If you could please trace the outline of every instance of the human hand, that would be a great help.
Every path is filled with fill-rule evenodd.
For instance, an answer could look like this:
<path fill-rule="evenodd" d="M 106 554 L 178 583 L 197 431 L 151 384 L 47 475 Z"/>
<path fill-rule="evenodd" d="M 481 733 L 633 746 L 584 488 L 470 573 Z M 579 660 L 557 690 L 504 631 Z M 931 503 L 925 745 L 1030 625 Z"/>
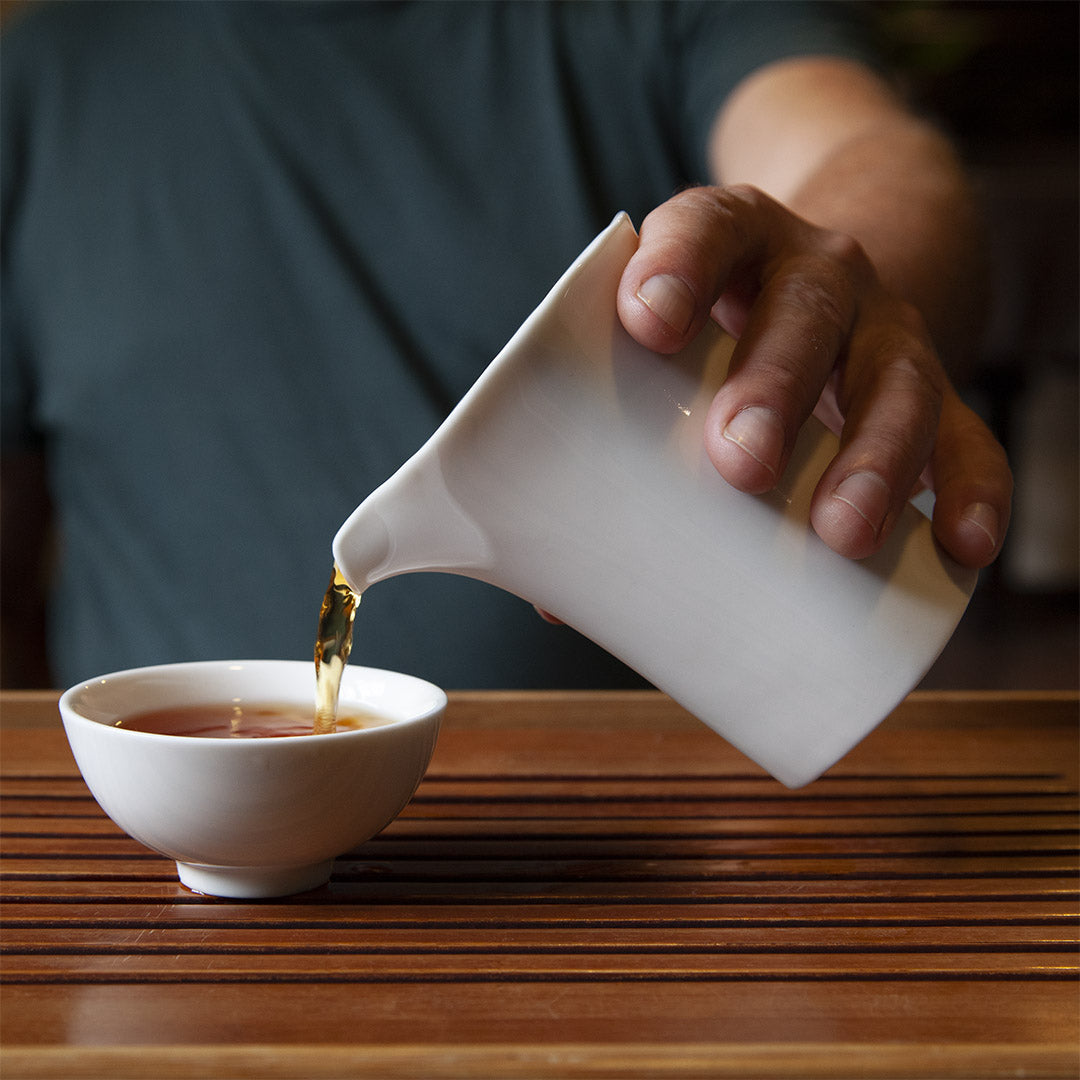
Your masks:
<path fill-rule="evenodd" d="M 813 226 L 754 188 L 738 186 L 686 190 L 648 214 L 641 226 L 639 247 L 623 274 L 617 303 L 621 321 L 635 339 L 657 352 L 672 353 L 687 345 L 712 315 L 737 340 L 727 381 L 714 399 L 705 422 L 705 448 L 720 474 L 736 488 L 753 494 L 770 491 L 783 471 L 800 427 L 814 410 L 840 431 L 840 450 L 821 478 L 811 505 L 811 525 L 828 545 L 844 556 L 863 559 L 881 547 L 910 496 L 924 483 L 935 490 L 934 531 L 940 543 L 961 564 L 981 568 L 997 557 L 1008 524 L 1012 479 L 1003 449 L 950 385 L 919 312 L 886 290 L 862 248 L 852 238 Z"/>

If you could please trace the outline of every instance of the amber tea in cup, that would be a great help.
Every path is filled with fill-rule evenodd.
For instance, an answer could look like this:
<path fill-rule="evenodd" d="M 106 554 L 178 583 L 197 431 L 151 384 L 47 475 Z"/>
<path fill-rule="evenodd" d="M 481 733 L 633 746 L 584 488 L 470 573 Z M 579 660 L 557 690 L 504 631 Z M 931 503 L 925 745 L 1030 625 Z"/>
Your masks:
<path fill-rule="evenodd" d="M 173 706 L 143 711 L 121 718 L 112 726 L 149 733 L 189 737 L 226 739 L 247 738 L 274 738 L 312 735 L 315 731 L 315 718 L 310 708 L 287 702 L 237 705 L 231 702 Z M 335 719 L 335 730 L 341 731 L 375 727 L 391 723 L 391 719 L 371 711 L 353 709 L 339 711 Z"/>

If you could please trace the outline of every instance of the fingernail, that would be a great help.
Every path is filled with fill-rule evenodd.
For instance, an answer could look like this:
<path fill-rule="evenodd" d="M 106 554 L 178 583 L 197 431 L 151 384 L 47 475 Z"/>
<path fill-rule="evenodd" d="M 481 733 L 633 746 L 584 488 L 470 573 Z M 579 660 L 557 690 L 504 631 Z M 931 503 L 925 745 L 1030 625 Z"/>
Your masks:
<path fill-rule="evenodd" d="M 692 293 L 684 282 L 674 276 L 661 274 L 647 279 L 638 289 L 637 296 L 649 309 L 676 332 L 682 334 L 688 329 L 695 313 L 695 301 Z"/>
<path fill-rule="evenodd" d="M 983 503 L 974 503 L 966 508 L 961 517 L 963 521 L 969 522 L 985 535 L 991 552 L 996 549 L 1000 524 L 998 514 L 995 508 L 989 504 Z"/>
<path fill-rule="evenodd" d="M 735 414 L 724 429 L 722 437 L 734 443 L 767 469 L 773 476 L 777 475 L 785 441 L 785 430 L 778 414 L 770 408 L 762 406 L 749 406 Z"/>
<path fill-rule="evenodd" d="M 883 479 L 875 473 L 863 471 L 854 473 L 845 478 L 833 492 L 833 496 L 853 508 L 873 529 L 875 536 L 880 532 L 891 502 L 891 492 Z"/>

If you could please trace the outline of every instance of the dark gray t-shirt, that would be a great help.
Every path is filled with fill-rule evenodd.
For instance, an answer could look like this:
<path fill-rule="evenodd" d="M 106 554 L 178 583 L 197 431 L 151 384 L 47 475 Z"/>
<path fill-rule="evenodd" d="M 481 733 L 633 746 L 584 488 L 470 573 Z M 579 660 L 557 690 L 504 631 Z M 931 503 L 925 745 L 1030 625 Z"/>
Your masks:
<path fill-rule="evenodd" d="M 686 183 L 707 181 L 705 135 L 730 88 L 758 65 L 795 53 L 863 54 L 843 5 L 790 3 L 312 3 L 143 3 L 50 5 L 18 22 L 3 38 L 3 436 L 5 451 L 38 446 L 46 452 L 61 538 L 50 633 L 55 680 L 63 684 L 128 665 L 214 657 L 309 658 L 335 530 L 357 503 L 420 446 L 582 247 L 622 208 L 636 221 Z M 571 630 L 543 624 L 527 603 L 466 579 L 420 574 L 387 581 L 368 592 L 359 615 L 353 662 L 408 670 L 450 687 L 633 686 L 633 676 Z"/>

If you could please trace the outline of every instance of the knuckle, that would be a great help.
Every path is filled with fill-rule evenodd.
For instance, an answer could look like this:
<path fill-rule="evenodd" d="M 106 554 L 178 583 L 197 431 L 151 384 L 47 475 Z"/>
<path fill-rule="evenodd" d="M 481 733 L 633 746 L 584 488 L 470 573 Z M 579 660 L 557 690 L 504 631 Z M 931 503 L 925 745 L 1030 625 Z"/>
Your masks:
<path fill-rule="evenodd" d="M 877 432 L 876 441 L 882 455 L 886 460 L 900 464 L 908 463 L 908 472 L 915 476 L 920 471 L 929 455 L 936 425 L 928 416 L 923 418 L 921 423 L 916 423 L 908 427 L 890 424 L 883 427 Z"/>
<path fill-rule="evenodd" d="M 740 183 L 721 188 L 712 189 L 717 195 L 718 200 L 723 204 L 728 212 L 748 211 L 755 212 L 760 212 L 771 209 L 775 204 L 774 200 L 757 187 L 746 183 Z"/>
<path fill-rule="evenodd" d="M 776 296 L 782 307 L 809 321 L 836 340 L 846 337 L 854 317 L 856 304 L 854 292 L 847 281 L 833 274 L 829 265 L 811 257 L 800 259 L 777 279 Z"/>
<path fill-rule="evenodd" d="M 815 371 L 805 363 L 803 357 L 774 350 L 771 355 L 758 359 L 756 374 L 761 386 L 767 388 L 767 395 L 781 415 L 801 419 L 809 413 L 821 392 L 820 382 Z"/>
<path fill-rule="evenodd" d="M 642 222 L 641 235 L 683 265 L 710 266 L 716 262 L 716 251 L 741 251 L 753 244 L 753 227 L 746 205 L 754 199 L 753 188 L 741 193 L 731 188 L 701 185 L 686 187 L 648 213 Z"/>
<path fill-rule="evenodd" d="M 894 317 L 896 324 L 914 340 L 922 342 L 929 342 L 930 336 L 924 317 L 918 308 L 913 304 L 905 300 L 895 299 L 894 304 Z"/>
<path fill-rule="evenodd" d="M 854 380 L 882 393 L 901 394 L 913 401 L 919 401 L 939 411 L 948 388 L 948 381 L 918 309 L 906 302 L 892 301 L 885 308 L 877 307 L 866 316 L 852 343 L 852 352 L 860 358 L 853 369 L 864 372 Z"/>
<path fill-rule="evenodd" d="M 746 183 L 726 186 L 698 186 L 685 189 L 671 200 L 694 212 L 702 223 L 712 223 L 725 233 L 733 233 L 748 244 L 772 225 L 780 205 L 758 188 Z"/>
<path fill-rule="evenodd" d="M 944 395 L 945 384 L 944 375 L 938 364 L 928 362 L 929 357 L 918 347 L 901 348 L 894 350 L 883 365 L 882 382 L 886 387 L 914 398 L 934 402 L 938 410 Z"/>
<path fill-rule="evenodd" d="M 912 397 L 933 404 L 934 409 L 939 413 L 947 388 L 947 377 L 932 348 L 922 334 L 901 327 L 900 333 L 887 345 L 882 364 L 882 380 L 884 384 Z"/>
<path fill-rule="evenodd" d="M 873 438 L 883 456 L 897 462 L 910 462 L 915 473 L 919 471 L 930 453 L 935 441 L 940 421 L 943 398 L 942 386 L 931 376 L 933 368 L 928 370 L 918 359 L 910 354 L 900 353 L 892 358 L 879 375 L 876 405 L 874 409 L 876 420 Z"/>
<path fill-rule="evenodd" d="M 862 244 L 854 237 L 844 232 L 833 230 L 819 230 L 816 246 L 821 256 L 851 280 L 861 282 L 870 278 L 874 273 L 871 261 Z"/>
<path fill-rule="evenodd" d="M 691 189 L 683 194 L 706 224 L 701 235 L 727 235 L 733 237 L 733 245 L 738 251 L 754 247 L 754 229 L 753 222 L 758 220 L 768 199 L 761 191 L 748 185 L 738 185 L 730 187 L 702 187 Z"/>
<path fill-rule="evenodd" d="M 826 233 L 822 242 L 809 244 L 789 253 L 773 268 L 772 279 L 776 297 L 784 307 L 815 324 L 832 335 L 838 341 L 846 338 L 853 327 L 873 271 L 859 244 L 841 233 Z"/>

